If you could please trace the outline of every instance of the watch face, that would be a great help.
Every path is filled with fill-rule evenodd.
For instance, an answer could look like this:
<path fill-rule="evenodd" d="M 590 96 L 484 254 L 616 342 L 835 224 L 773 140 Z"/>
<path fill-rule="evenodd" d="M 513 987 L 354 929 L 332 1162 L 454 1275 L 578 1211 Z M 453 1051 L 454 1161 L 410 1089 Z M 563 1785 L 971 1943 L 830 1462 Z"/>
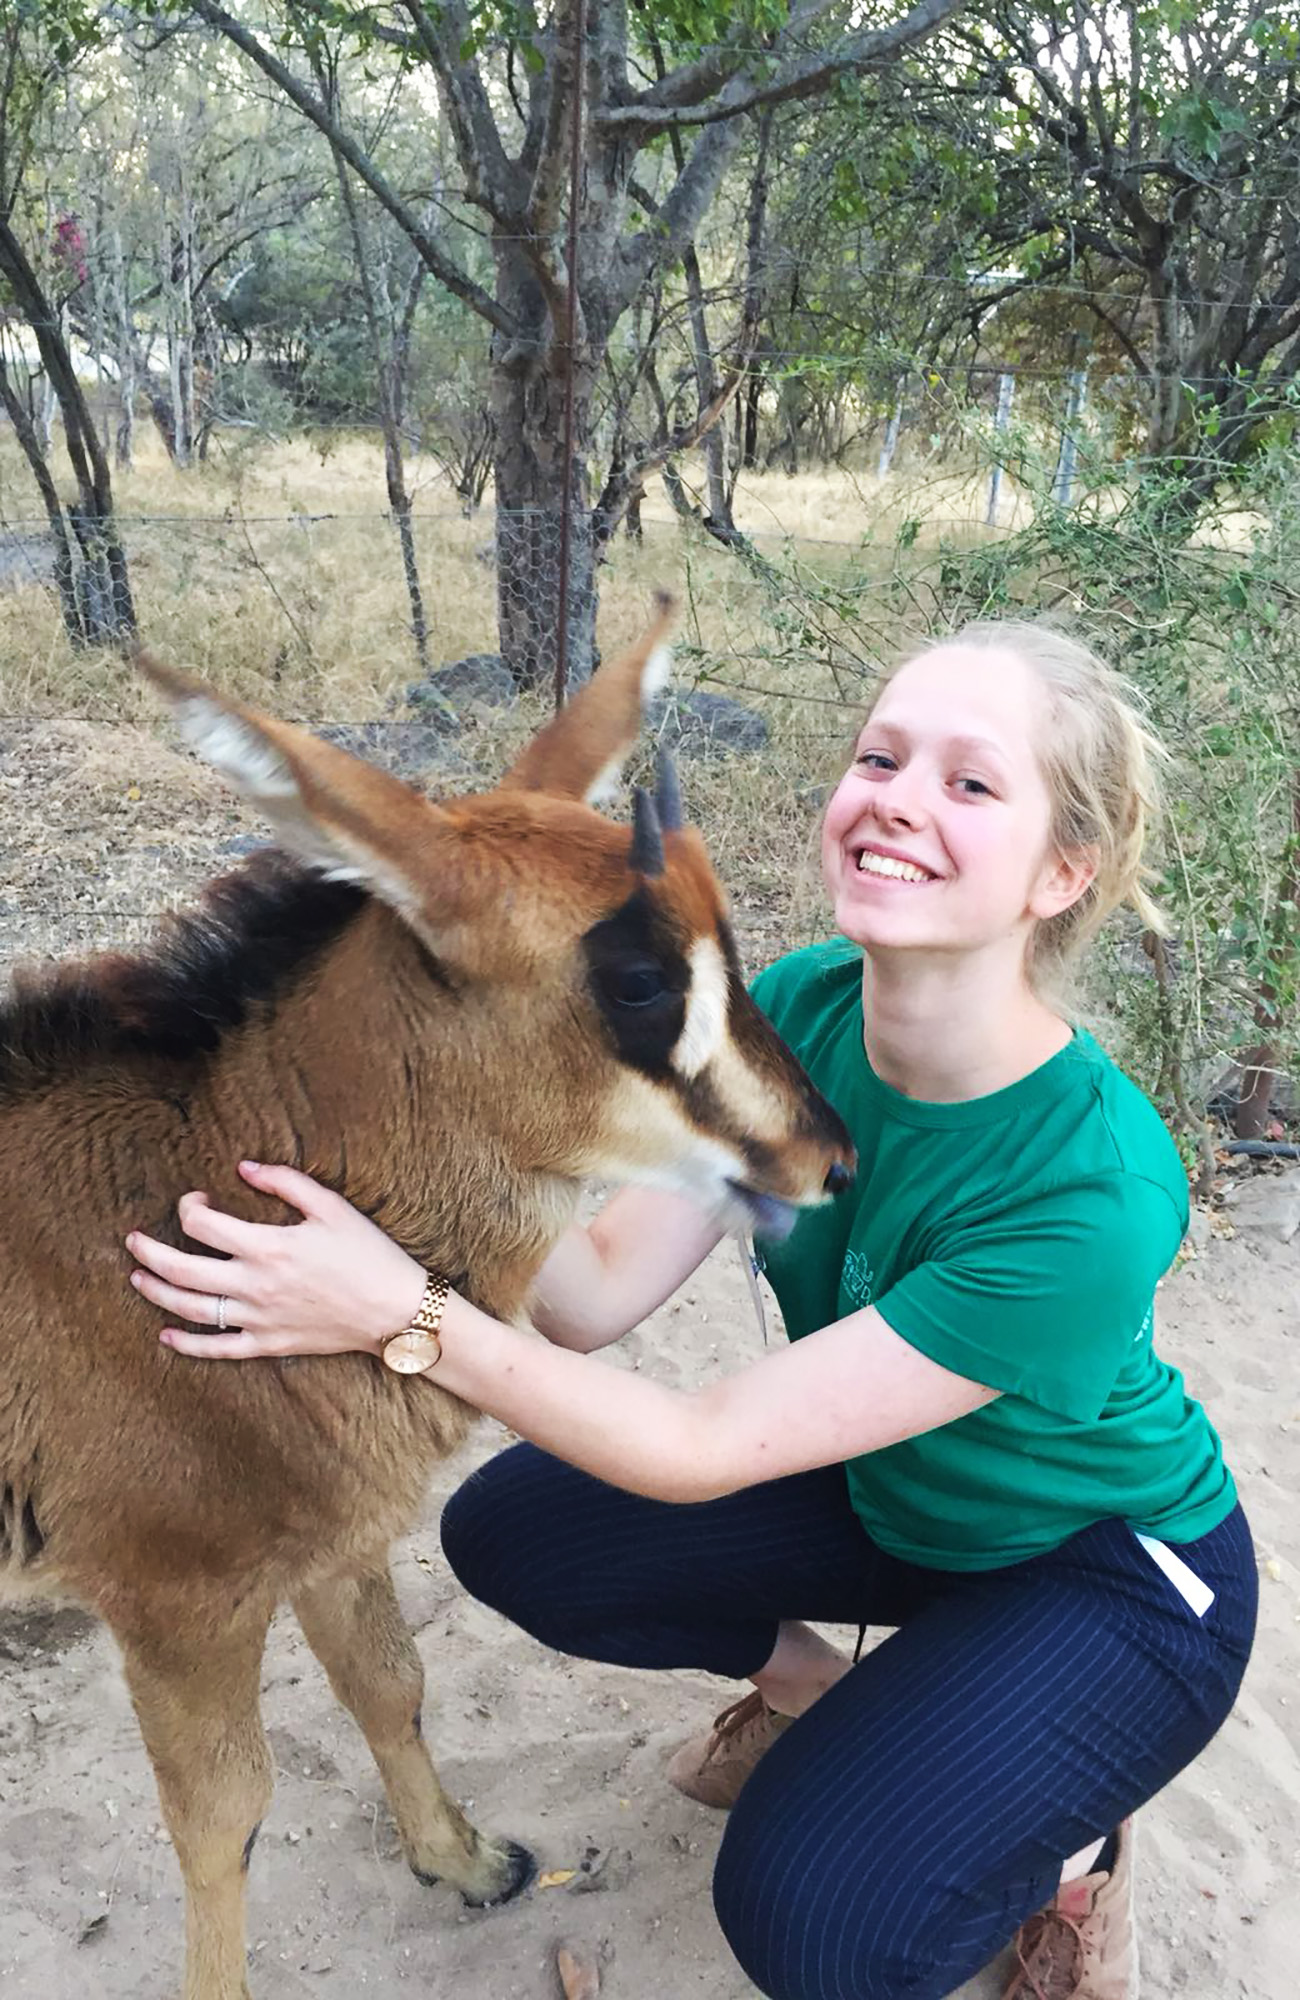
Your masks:
<path fill-rule="evenodd" d="M 436 1333 L 419 1330 L 407 1330 L 390 1339 L 383 1349 L 383 1360 L 387 1367 L 400 1374 L 412 1374 L 425 1372 L 441 1358 L 441 1343 Z"/>

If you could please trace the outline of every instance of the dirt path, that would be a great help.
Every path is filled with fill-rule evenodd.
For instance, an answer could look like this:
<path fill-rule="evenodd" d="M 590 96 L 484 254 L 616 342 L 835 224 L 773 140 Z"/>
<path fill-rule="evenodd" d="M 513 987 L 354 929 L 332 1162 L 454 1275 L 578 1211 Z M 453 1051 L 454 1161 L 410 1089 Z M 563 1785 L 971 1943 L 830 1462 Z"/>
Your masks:
<path fill-rule="evenodd" d="M 719 1823 L 665 1786 L 659 1770 L 669 1747 L 728 1697 L 725 1686 L 698 1675 L 643 1676 L 558 1660 L 458 1593 L 442 1563 L 434 1522 L 443 1492 L 502 1439 L 488 1424 L 430 1499 L 427 1525 L 399 1552 L 398 1584 L 429 1672 L 427 1729 L 448 1782 L 485 1826 L 527 1839 L 548 1871 L 578 1869 L 575 1884 L 541 1889 L 505 1912 L 467 1914 L 448 1891 L 422 1889 L 401 1865 L 369 1755 L 287 1615 L 275 1625 L 266 1661 L 263 1706 L 280 1775 L 251 1876 L 252 1989 L 267 2000 L 454 1993 L 462 2000 L 552 2000 L 556 1941 L 568 1937 L 602 1957 L 607 2000 L 739 2000 L 753 1992 L 730 1960 L 712 1920 L 708 1883 Z M 1162 1306 L 1163 1344 L 1216 1414 L 1244 1486 L 1264 1561 L 1260 1642 L 1240 1706 L 1209 1752 L 1145 1814 L 1141 1894 L 1147 1998 L 1186 1993 L 1200 2000 L 1291 2000 L 1296 1988 L 1291 1918 L 1300 1794 L 1296 1677 L 1300 1399 L 1294 1367 L 1300 1320 L 1295 1252 L 1222 1241 L 1168 1282 Z M 179 1877 L 109 1640 L 80 1618 L 0 1621 L 0 1990 L 12 2000 L 159 2000 L 175 1991 L 183 1933 Z M 630 1340 L 628 1359 L 682 1384 L 743 1360 L 757 1341 L 735 1257 L 724 1247 L 687 1293 Z M 968 2000 L 994 2000 L 1000 1981 L 990 1973 L 968 1990 Z"/>

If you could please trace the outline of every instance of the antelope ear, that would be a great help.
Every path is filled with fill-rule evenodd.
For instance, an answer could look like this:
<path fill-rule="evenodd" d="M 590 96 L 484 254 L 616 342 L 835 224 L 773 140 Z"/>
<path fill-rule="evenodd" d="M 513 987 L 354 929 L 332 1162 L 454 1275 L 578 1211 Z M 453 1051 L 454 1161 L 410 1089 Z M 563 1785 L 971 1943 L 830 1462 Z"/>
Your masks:
<path fill-rule="evenodd" d="M 617 661 L 601 666 L 579 693 L 531 742 L 500 782 L 497 789 L 535 791 L 591 803 L 611 792 L 622 763 L 637 739 L 644 705 L 666 682 L 672 658 L 663 642 L 675 612 L 674 599 L 664 591 L 657 593 L 657 616 L 638 644 Z"/>
<path fill-rule="evenodd" d="M 183 739 L 248 798 L 273 827 L 277 840 L 300 860 L 334 880 L 354 882 L 374 891 L 410 920 L 420 911 L 423 902 L 400 857 L 426 849 L 445 819 L 441 810 L 401 781 L 307 732 L 234 701 L 142 653 L 135 655 L 138 668 L 171 705 Z"/>

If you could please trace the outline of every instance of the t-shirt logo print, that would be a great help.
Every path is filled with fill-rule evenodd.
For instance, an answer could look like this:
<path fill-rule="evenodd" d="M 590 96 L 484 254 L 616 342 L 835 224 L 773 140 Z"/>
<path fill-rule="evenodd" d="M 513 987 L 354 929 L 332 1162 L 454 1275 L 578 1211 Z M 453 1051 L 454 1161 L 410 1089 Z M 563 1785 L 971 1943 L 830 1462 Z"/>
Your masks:
<path fill-rule="evenodd" d="M 849 1249 L 845 1255 L 841 1280 L 843 1292 L 859 1306 L 867 1306 L 872 1302 L 874 1274 L 867 1258 L 859 1251 Z"/>

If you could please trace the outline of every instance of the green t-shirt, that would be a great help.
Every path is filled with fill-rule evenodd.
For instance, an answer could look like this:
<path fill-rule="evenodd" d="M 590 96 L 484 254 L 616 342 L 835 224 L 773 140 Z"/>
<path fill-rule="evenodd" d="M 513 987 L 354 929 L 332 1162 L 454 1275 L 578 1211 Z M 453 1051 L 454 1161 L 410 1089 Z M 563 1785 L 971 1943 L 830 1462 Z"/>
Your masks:
<path fill-rule="evenodd" d="M 760 1247 L 792 1339 L 872 1305 L 907 1342 L 943 1366 L 1003 1393 L 992 1403 L 942 1427 L 847 1462 L 851 1501 L 873 1539 L 887 1551 L 924 1565 L 968 1571 L 996 1567 L 1047 1551 L 1098 1519 L 1119 1518 L 1163 1541 L 1188 1542 L 1218 1525 L 1237 1498 L 1216 1434 L 1175 1370 L 1155 1356 L 1152 1343 L 1154 1289 L 1175 1255 L 1187 1224 L 1187 1183 L 1174 1146 L 1153 1107 L 1085 1032 L 1020 1082 L 970 1102 L 934 1103 L 909 1099 L 873 1074 L 863 1048 L 862 955 L 842 940 L 792 954 L 754 981 L 754 998 L 847 1124 L 860 1154 L 855 1186 L 830 1203 L 802 1214 L 788 1239 Z"/>

